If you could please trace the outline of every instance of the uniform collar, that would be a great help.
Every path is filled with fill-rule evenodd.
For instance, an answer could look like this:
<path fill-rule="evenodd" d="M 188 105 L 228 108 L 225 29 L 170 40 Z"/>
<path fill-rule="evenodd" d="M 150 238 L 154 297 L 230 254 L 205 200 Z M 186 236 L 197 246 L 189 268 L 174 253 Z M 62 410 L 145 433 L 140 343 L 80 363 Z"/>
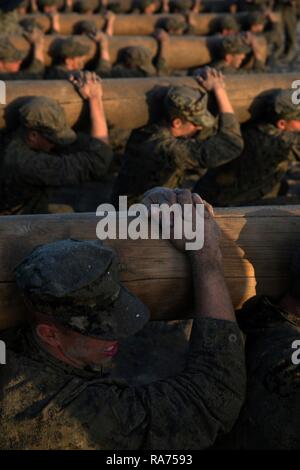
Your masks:
<path fill-rule="evenodd" d="M 250 331 L 255 329 L 271 327 L 277 325 L 281 322 L 287 322 L 299 329 L 300 329 L 300 317 L 283 309 L 276 304 L 274 299 L 269 298 L 265 296 L 255 296 L 247 301 L 239 312 L 237 312 L 237 317 L 241 328 L 245 334 Z"/>
<path fill-rule="evenodd" d="M 268 135 L 273 136 L 278 136 L 282 134 L 282 130 L 279 129 L 274 125 L 270 123 L 262 123 L 257 126 L 259 129 L 259 130 Z"/>

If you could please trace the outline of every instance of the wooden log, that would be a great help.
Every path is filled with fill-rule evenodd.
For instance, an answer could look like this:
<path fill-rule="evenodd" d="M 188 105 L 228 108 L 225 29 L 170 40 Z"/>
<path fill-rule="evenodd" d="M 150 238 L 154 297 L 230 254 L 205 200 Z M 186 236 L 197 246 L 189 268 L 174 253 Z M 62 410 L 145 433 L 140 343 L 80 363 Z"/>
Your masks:
<path fill-rule="evenodd" d="M 221 247 L 223 254 L 225 276 L 235 307 L 240 307 L 244 301 L 256 293 L 277 296 L 283 292 L 288 282 L 288 265 L 294 250 L 299 247 L 300 219 L 300 206 L 279 206 L 275 207 L 255 207 L 228 209 L 217 209 L 216 218 L 221 230 Z M 192 288 L 190 268 L 186 256 L 175 250 L 167 240 L 110 240 L 105 242 L 117 251 L 122 267 L 122 280 L 127 287 L 138 296 L 149 306 L 153 319 L 181 319 L 191 316 L 192 308 Z M 96 224 L 101 219 L 93 214 L 71 214 L 67 215 L 8 216 L 0 218 L 0 329 L 7 328 L 18 323 L 24 317 L 24 306 L 14 284 L 14 269 L 31 250 L 38 245 L 61 239 L 73 238 L 87 240 L 96 239 Z"/>
<path fill-rule="evenodd" d="M 155 95 L 154 91 L 172 85 L 185 85 L 193 87 L 198 86 L 192 77 L 168 77 L 166 78 L 129 79 L 112 79 L 104 80 L 104 104 L 107 117 L 110 125 L 123 129 L 133 129 L 146 124 L 149 119 L 149 115 Z M 6 107 L 9 109 L 20 103 L 21 97 L 38 96 L 54 97 L 64 107 L 70 126 L 86 122 L 87 108 L 71 84 L 66 81 L 12 81 L 7 83 L 7 105 L 0 105 L 0 128 L 5 127 L 5 120 L 7 116 Z M 227 89 L 231 100 L 240 122 L 244 122 L 250 117 L 249 108 L 254 99 L 263 92 L 275 88 L 290 88 L 292 82 L 300 77 L 296 74 L 250 74 L 246 75 L 234 75 L 226 77 Z"/>
<path fill-rule="evenodd" d="M 118 14 L 116 18 L 114 29 L 114 35 L 119 36 L 130 36 L 128 35 L 138 36 L 151 35 L 157 27 L 160 27 L 162 20 L 166 18 L 173 17 L 183 22 L 187 22 L 185 16 L 177 14 L 157 14 L 153 15 L 139 14 L 130 14 L 132 15 Z M 228 16 L 234 16 L 241 25 L 243 25 L 248 13 L 241 13 L 234 15 L 227 13 L 218 14 L 218 13 L 203 14 L 195 15 L 195 34 L 204 36 L 218 32 L 221 18 Z M 105 24 L 105 20 L 101 15 L 97 14 L 90 15 L 71 13 L 60 14 L 60 35 L 69 35 L 74 33 L 74 28 L 78 22 L 85 20 L 94 21 L 98 28 L 102 29 Z M 50 31 L 51 23 L 48 16 L 43 14 L 28 14 L 25 18 L 33 18 L 40 25 L 44 32 Z"/>

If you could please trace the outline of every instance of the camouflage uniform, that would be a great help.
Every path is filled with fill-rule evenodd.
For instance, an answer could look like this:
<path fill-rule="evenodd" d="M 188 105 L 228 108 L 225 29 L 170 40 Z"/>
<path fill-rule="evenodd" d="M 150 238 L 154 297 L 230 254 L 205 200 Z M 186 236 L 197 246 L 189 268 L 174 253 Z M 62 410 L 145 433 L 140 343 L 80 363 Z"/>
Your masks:
<path fill-rule="evenodd" d="M 278 58 L 282 50 L 283 44 L 283 40 L 282 25 L 280 21 L 274 22 L 266 21 L 264 13 L 258 12 L 249 13 L 247 20 L 247 26 L 250 31 L 251 26 L 258 24 L 260 25 L 264 25 L 264 32 L 254 34 L 259 37 L 264 37 L 268 46 L 268 57 L 276 59 Z"/>
<path fill-rule="evenodd" d="M 59 80 L 68 79 L 72 73 L 77 72 L 68 70 L 63 62 L 67 57 L 79 57 L 86 56 L 89 51 L 89 46 L 77 40 L 71 36 L 65 39 L 59 39 L 55 41 L 52 45 L 50 52 L 51 56 L 55 62 L 61 62 L 57 65 L 54 65 L 47 71 L 46 78 L 51 79 Z"/>
<path fill-rule="evenodd" d="M 254 297 L 246 303 L 238 316 L 238 321 L 246 338 L 247 394 L 245 404 L 232 432 L 223 440 L 219 443 L 219 447 L 237 449 L 276 449 L 295 450 L 300 448 L 300 427 L 299 423 L 300 409 L 299 393 L 300 389 L 300 364 L 296 365 L 292 363 L 292 355 L 295 350 L 291 347 L 295 340 L 300 340 L 300 317 L 289 313 L 276 306 L 271 300 L 265 297 Z"/>
<path fill-rule="evenodd" d="M 202 180 L 196 185 L 195 190 L 211 203 L 220 206 L 248 203 L 267 197 L 276 197 L 279 191 L 281 179 L 288 169 L 291 161 L 300 161 L 300 132 L 284 132 L 280 130 L 273 124 L 269 123 L 255 124 L 251 122 L 242 127 L 242 134 L 245 145 L 242 155 L 234 161 L 208 172 Z M 291 103 L 290 91 L 278 92 L 271 92 L 265 105 L 264 113 L 285 119 L 300 119 L 300 111 Z"/>
<path fill-rule="evenodd" d="M 80 184 L 86 181 L 98 181 L 105 175 L 112 160 L 112 150 L 100 140 L 82 135 L 76 136 L 75 132 L 68 127 L 63 108 L 50 98 L 36 97 L 20 108 L 22 128 L 12 139 L 5 150 L 2 163 L 1 178 L 1 197 L 0 214 L 13 214 L 46 213 L 48 201 L 47 192 L 47 187 L 55 187 Z M 23 133 L 26 128 L 37 130 L 46 138 L 57 145 L 49 152 L 33 150 L 26 144 Z"/>
<path fill-rule="evenodd" d="M 237 11 L 239 12 L 254 11 L 264 11 L 272 2 L 269 0 L 254 0 L 250 2 L 246 0 L 237 0 L 231 3 L 232 4 L 236 3 L 237 7 Z"/>
<path fill-rule="evenodd" d="M 99 1 L 97 0 L 76 0 L 74 4 L 74 11 L 75 11 L 81 14 L 85 14 L 91 11 L 94 12 L 98 9 L 99 5 Z"/>
<path fill-rule="evenodd" d="M 157 73 L 155 68 L 152 63 L 152 55 L 150 50 L 142 46 L 129 46 L 120 51 L 117 64 L 113 66 L 110 62 L 100 59 L 95 72 L 103 78 L 139 78 L 155 76 Z"/>
<path fill-rule="evenodd" d="M 218 29 L 221 31 L 226 30 L 230 30 L 234 34 L 239 32 L 241 28 L 240 24 L 238 22 L 235 17 L 230 15 L 226 15 L 226 16 L 220 18 L 218 26 Z"/>
<path fill-rule="evenodd" d="M 20 4 L 22 0 L 1 0 L 0 5 L 0 30 L 1 34 L 5 35 L 16 34 L 22 34 L 22 28 L 18 25 L 19 17 L 18 13 L 16 10 Z"/>
<path fill-rule="evenodd" d="M 15 73 L 3 72 L 2 74 L 0 71 L 0 80 L 11 80 L 42 79 L 43 77 L 45 67 L 43 63 L 37 59 L 33 58 L 28 66 Z M 24 60 L 27 54 L 21 51 L 17 50 L 11 42 L 10 43 L 9 37 L 4 37 L 0 37 L 0 60 L 6 62 L 14 62 Z"/>
<path fill-rule="evenodd" d="M 170 0 L 170 12 L 173 13 L 185 14 L 189 12 L 192 8 L 194 5 L 194 1 L 192 0 Z"/>
<path fill-rule="evenodd" d="M 218 166 L 235 158 L 241 153 L 243 146 L 239 125 L 234 115 L 229 113 L 220 115 L 219 129 L 213 137 L 203 141 L 199 132 L 194 138 L 177 137 L 172 136 L 170 128 L 166 125 L 150 125 L 133 131 L 128 142 L 122 166 L 114 190 L 114 198 L 120 195 L 128 195 L 132 200 L 136 200 L 147 190 L 156 186 L 162 186 L 173 188 L 191 184 L 191 180 L 199 179 L 205 173 L 206 169 Z M 180 115 L 197 125 L 207 128 L 212 128 L 215 123 L 215 118 L 207 111 L 207 96 L 197 90 L 185 87 L 174 87 L 169 89 L 164 102 L 166 112 L 177 110 Z"/>
<path fill-rule="evenodd" d="M 20 34 L 22 33 L 22 29 L 19 24 L 19 20 L 18 13 L 15 11 L 9 12 L 7 13 L 0 10 L 0 28 L 1 34 Z"/>
<path fill-rule="evenodd" d="M 163 18 L 158 22 L 157 27 L 162 29 L 166 31 L 169 35 L 181 35 L 185 34 L 190 35 L 196 34 L 194 29 L 191 25 L 187 25 L 185 21 L 177 18 L 178 17 L 172 17 L 172 16 L 167 18 Z"/>
<path fill-rule="evenodd" d="M 22 332 L 10 346 L 7 355 L 8 363 L 1 374 L 1 389 L 0 412 L 1 422 L 0 449 L 155 449 L 203 449 L 212 445 L 217 436 L 229 431 L 237 417 L 244 399 L 245 387 L 245 370 L 242 340 L 238 326 L 234 322 L 207 318 L 198 318 L 194 322 L 186 367 L 182 374 L 142 386 L 130 386 L 125 382 L 117 381 L 106 376 L 99 370 L 75 368 L 56 359 L 44 350 L 35 335 L 34 330 Z M 116 259 L 112 260 L 111 250 L 101 248 L 100 242 L 81 242 L 66 240 L 39 247 L 16 270 L 17 282 L 30 306 L 40 312 L 55 316 L 56 320 L 82 334 L 99 338 L 116 338 L 131 335 L 144 326 L 149 317 L 149 312 L 141 302 L 120 285 L 117 276 Z"/>
<path fill-rule="evenodd" d="M 92 35 L 92 36 L 96 35 L 98 30 L 96 22 L 92 20 L 84 20 L 77 22 L 74 26 L 74 34 L 77 35 Z"/>
<path fill-rule="evenodd" d="M 264 64 L 256 60 L 253 63 L 251 69 L 248 70 L 243 68 L 236 68 L 228 64 L 224 59 L 227 54 L 248 54 L 251 52 L 251 48 L 246 42 L 242 35 L 231 35 L 223 38 L 219 54 L 223 59 L 213 62 L 210 66 L 220 71 L 224 74 L 247 73 L 254 70 L 261 72 L 264 68 Z"/>
<path fill-rule="evenodd" d="M 19 21 L 20 26 L 24 29 L 23 30 L 26 32 L 32 33 L 35 29 L 37 29 L 41 31 L 43 31 L 43 28 L 39 22 L 33 17 L 26 17 Z"/>
<path fill-rule="evenodd" d="M 293 58 L 296 52 L 297 46 L 297 4 L 300 3 L 296 0 L 279 0 L 275 2 L 275 11 L 278 11 L 281 15 L 285 37 L 285 48 L 283 44 L 281 52 L 286 54 L 286 56 L 289 60 Z"/>

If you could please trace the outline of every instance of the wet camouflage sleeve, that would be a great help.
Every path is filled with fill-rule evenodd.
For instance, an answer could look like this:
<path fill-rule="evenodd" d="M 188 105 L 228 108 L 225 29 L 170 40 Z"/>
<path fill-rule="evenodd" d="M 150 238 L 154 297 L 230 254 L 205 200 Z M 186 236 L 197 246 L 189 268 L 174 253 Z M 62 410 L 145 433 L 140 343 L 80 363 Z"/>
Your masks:
<path fill-rule="evenodd" d="M 276 50 L 284 45 L 283 44 L 284 40 L 283 39 L 283 35 L 282 26 L 280 22 L 273 22 L 270 26 L 263 34 L 268 44 L 269 48 L 273 46 Z"/>
<path fill-rule="evenodd" d="M 168 76 L 172 75 L 172 69 L 169 68 L 167 64 L 167 62 L 163 57 L 159 56 L 157 60 L 156 59 L 155 64 L 157 71 L 158 76 Z"/>
<path fill-rule="evenodd" d="M 164 154 L 166 162 L 172 160 L 178 162 L 190 159 L 197 161 L 198 165 L 203 169 L 216 167 L 228 162 L 238 157 L 243 149 L 243 142 L 239 124 L 234 114 L 226 113 L 220 115 L 220 120 L 218 132 L 210 138 L 204 141 L 199 138 L 177 138 L 170 137 L 164 141 L 160 142 L 160 152 Z"/>
<path fill-rule="evenodd" d="M 285 145 L 286 147 L 289 151 L 287 155 L 287 159 L 289 157 L 290 160 L 300 161 L 300 132 L 283 132 L 281 136 L 282 141 Z"/>
<path fill-rule="evenodd" d="M 212 204 L 220 206 L 231 204 L 243 204 L 259 200 L 263 197 L 277 197 L 281 179 L 288 169 L 290 162 L 300 160 L 300 133 L 292 132 L 282 132 L 274 126 L 269 124 L 256 126 L 248 124 L 243 127 L 242 132 L 245 146 L 244 150 L 239 158 L 208 172 L 199 182 L 195 190 Z"/>
<path fill-rule="evenodd" d="M 33 185 L 40 185 L 59 186 L 67 184 L 75 184 L 91 180 L 96 180 L 105 175 L 112 160 L 112 151 L 110 147 L 100 141 L 99 139 L 89 138 L 84 147 L 79 141 L 70 148 L 57 154 L 52 154 L 33 151 L 29 147 L 24 147 L 22 158 L 22 175 L 23 181 Z M 9 151 L 14 151 L 12 146 Z M 6 155 L 6 159 L 9 159 L 9 155 Z"/>
<path fill-rule="evenodd" d="M 36 80 L 43 79 L 44 74 L 45 70 L 45 65 L 40 61 L 36 59 L 33 59 L 32 63 L 26 68 L 25 69 L 21 69 L 19 72 L 15 73 L 0 73 L 0 80 Z"/>
<path fill-rule="evenodd" d="M 229 113 L 221 115 L 219 129 L 217 133 L 210 138 L 204 141 L 199 136 L 195 138 L 174 138 L 168 129 L 158 126 L 151 128 L 143 128 L 133 131 L 127 144 L 125 156 L 113 192 L 113 203 L 117 205 L 117 196 L 125 194 L 134 197 L 140 196 L 149 189 L 156 186 L 177 187 L 181 185 L 188 169 L 192 168 L 199 179 L 203 174 L 204 169 L 216 167 L 234 159 L 239 156 L 243 148 L 243 142 L 240 131 L 240 127 L 234 115 Z"/>
<path fill-rule="evenodd" d="M 243 149 L 243 141 L 239 124 L 234 114 L 226 113 L 220 115 L 220 121 L 218 133 L 204 142 L 198 142 L 195 140 L 191 139 L 190 145 L 188 139 L 186 143 L 187 150 L 190 150 L 193 155 L 198 161 L 199 165 L 204 168 L 214 168 L 230 161 L 238 157 L 241 153 Z M 199 147 L 197 152 L 197 146 Z"/>
<path fill-rule="evenodd" d="M 19 18 L 17 12 L 15 11 L 7 13 L 0 11 L 0 28 L 1 34 L 22 34 L 23 30 L 21 26 L 19 24 Z"/>
<path fill-rule="evenodd" d="M 113 66 L 107 61 L 101 59 L 98 64 L 97 69 L 96 67 L 96 72 L 100 77 L 105 78 L 140 78 L 147 77 L 147 74 L 141 70 L 136 68 L 132 68 L 132 69 L 125 67 L 121 64 L 117 64 Z"/>
<path fill-rule="evenodd" d="M 220 446 L 228 448 L 251 449 L 299 449 L 300 445 L 300 402 L 299 398 L 300 388 L 300 366 L 292 357 L 296 350 L 292 346 L 294 342 L 300 340 L 299 316 L 295 323 L 286 312 L 282 312 L 266 298 L 255 297 L 246 303 L 240 314 L 239 320 L 246 337 L 247 394 L 245 403 L 238 420 L 233 430 L 225 439 L 220 441 Z M 298 320 L 298 327 L 295 325 Z"/>
<path fill-rule="evenodd" d="M 112 66 L 112 65 L 109 61 L 102 59 L 100 59 L 95 69 L 95 72 L 102 78 L 111 78 Z"/>
<path fill-rule="evenodd" d="M 111 387 L 105 409 L 97 407 L 103 392 L 96 384 L 86 388 L 83 393 L 70 403 L 68 413 L 76 417 L 77 421 L 86 423 L 90 438 L 94 443 L 101 440 L 105 448 L 128 449 L 203 449 L 212 445 L 218 435 L 230 431 L 238 415 L 244 399 L 245 389 L 245 371 L 243 347 L 240 331 L 234 322 L 204 318 L 194 321 L 188 361 L 185 371 L 181 375 L 141 387 Z"/>
<path fill-rule="evenodd" d="M 57 65 L 59 66 L 53 66 L 46 70 L 46 74 L 45 79 L 50 80 L 68 80 L 71 74 L 71 72 L 66 69 L 65 66 L 61 65 Z"/>

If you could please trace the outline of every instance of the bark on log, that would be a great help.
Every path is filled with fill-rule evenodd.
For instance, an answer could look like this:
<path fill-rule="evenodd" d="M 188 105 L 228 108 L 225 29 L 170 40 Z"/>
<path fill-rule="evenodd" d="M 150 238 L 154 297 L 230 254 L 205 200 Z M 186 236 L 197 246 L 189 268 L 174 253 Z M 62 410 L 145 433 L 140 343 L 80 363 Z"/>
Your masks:
<path fill-rule="evenodd" d="M 104 104 L 107 118 L 110 126 L 123 129 L 132 129 L 144 125 L 148 122 L 150 113 L 155 112 L 155 108 L 161 108 L 160 100 L 155 100 L 155 91 L 171 85 L 179 85 L 198 86 L 195 80 L 190 77 L 167 78 L 127 79 L 112 79 L 104 80 Z M 7 83 L 7 105 L 0 105 L 0 128 L 5 127 L 5 121 L 8 116 L 14 116 L 14 112 L 10 113 L 6 111 L 13 108 L 21 102 L 21 97 L 38 96 L 54 97 L 64 108 L 70 125 L 85 123 L 88 115 L 87 106 L 76 92 L 71 84 L 65 81 L 12 81 Z M 262 92 L 275 88 L 290 88 L 293 81 L 299 78 L 297 74 L 247 74 L 249 75 L 231 76 L 226 77 L 228 93 L 240 122 L 244 122 L 250 117 L 249 108 L 255 98 L 259 102 L 259 96 Z"/>
<path fill-rule="evenodd" d="M 115 36 L 134 35 L 142 36 L 152 34 L 156 28 L 160 26 L 162 18 L 175 17 L 181 21 L 186 22 L 185 16 L 178 14 L 157 14 L 153 15 L 139 14 L 118 14 L 116 18 L 114 29 Z M 195 15 L 195 34 L 205 36 L 219 31 L 220 19 L 226 16 L 235 16 L 239 23 L 244 24 L 247 13 L 239 13 L 235 15 L 228 13 L 210 13 Z M 69 35 L 74 33 L 74 26 L 79 22 L 83 20 L 90 20 L 94 21 L 99 29 L 102 29 L 105 24 L 105 19 L 100 14 L 88 15 L 72 13 L 68 14 L 60 14 L 60 35 Z M 25 18 L 34 18 L 42 28 L 44 32 L 49 32 L 51 25 L 49 17 L 43 14 L 28 14 Z"/>
<path fill-rule="evenodd" d="M 235 307 L 240 307 L 244 301 L 257 293 L 277 296 L 281 294 L 286 287 L 288 280 L 288 265 L 294 250 L 299 247 L 300 217 L 300 206 L 278 206 L 276 207 L 255 207 L 228 209 L 220 209 L 216 211 L 216 219 L 222 232 L 221 246 L 223 254 L 225 276 Z M 174 249 L 167 240 L 111 240 L 106 242 L 116 250 L 123 268 L 121 277 L 125 285 L 149 306 L 153 319 L 182 319 L 192 315 L 192 287 L 190 269 L 186 256 Z M 96 225 L 100 218 L 92 214 L 0 217 L 0 329 L 7 328 L 20 322 L 24 316 L 24 306 L 14 284 L 14 269 L 24 257 L 30 253 L 32 249 L 38 245 L 61 239 L 73 238 L 80 239 L 96 239 Z"/>

